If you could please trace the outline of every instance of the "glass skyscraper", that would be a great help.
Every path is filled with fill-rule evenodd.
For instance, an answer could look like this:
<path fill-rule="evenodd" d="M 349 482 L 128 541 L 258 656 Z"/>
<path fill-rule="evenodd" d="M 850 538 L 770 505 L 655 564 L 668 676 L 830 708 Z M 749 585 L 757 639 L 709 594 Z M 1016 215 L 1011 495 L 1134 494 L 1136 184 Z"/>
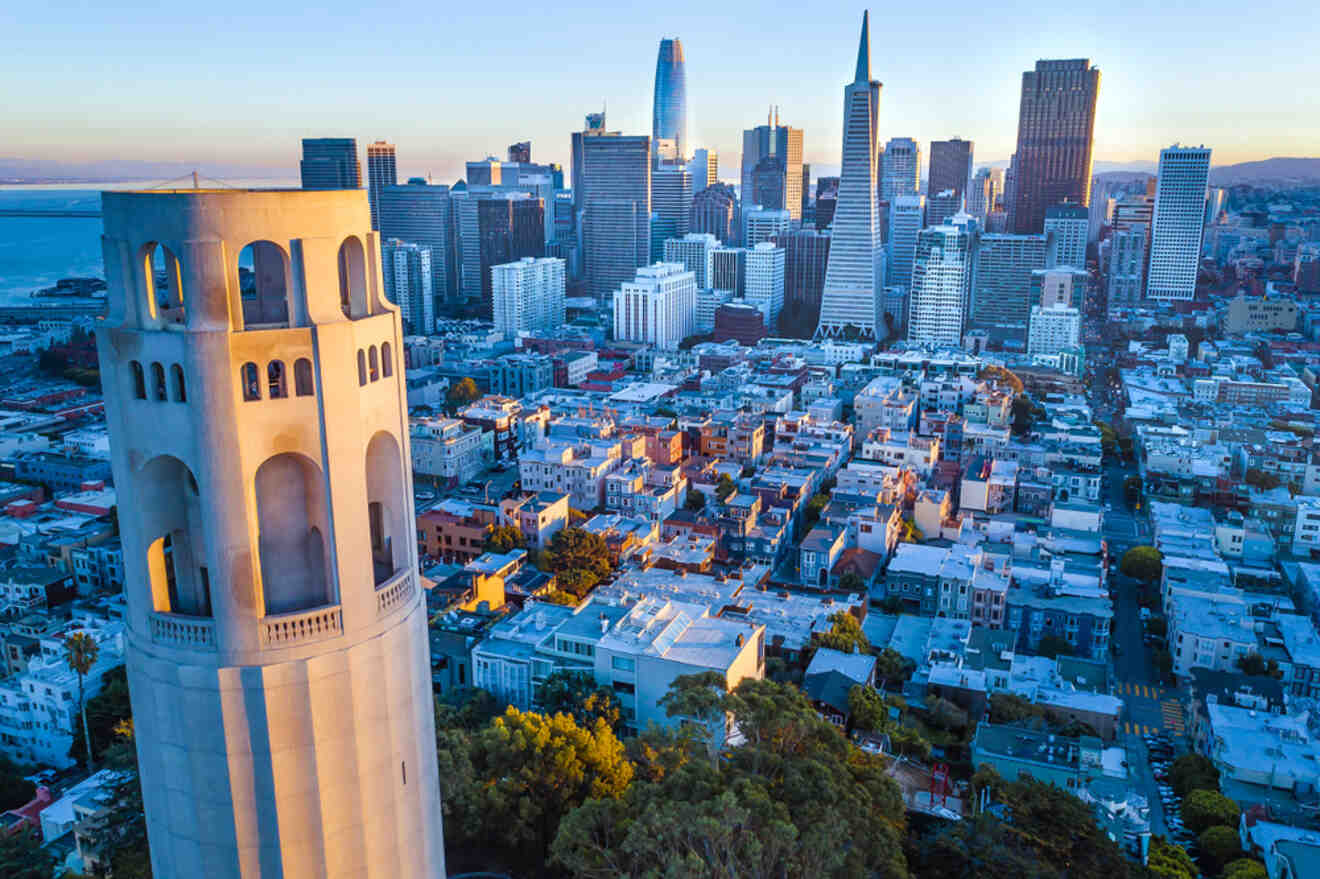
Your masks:
<path fill-rule="evenodd" d="M 664 38 L 660 43 L 656 68 L 653 109 L 653 134 L 654 154 L 657 161 L 664 159 L 683 161 L 687 159 L 686 126 L 686 90 L 684 56 L 681 41 L 677 38 Z"/>

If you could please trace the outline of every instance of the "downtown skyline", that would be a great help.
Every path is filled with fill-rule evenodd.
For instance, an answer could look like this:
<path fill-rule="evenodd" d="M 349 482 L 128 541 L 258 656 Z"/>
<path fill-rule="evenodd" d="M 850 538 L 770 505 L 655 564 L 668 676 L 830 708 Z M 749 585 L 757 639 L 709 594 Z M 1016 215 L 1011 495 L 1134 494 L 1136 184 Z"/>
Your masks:
<path fill-rule="evenodd" d="M 445 26 L 462 40 L 432 36 L 423 7 L 401 11 L 395 19 L 420 25 L 390 33 L 355 28 L 356 8 L 332 9 L 326 20 L 299 29 L 280 12 L 243 15 L 242 2 L 226 40 L 195 41 L 211 23 L 203 19 L 113 17 L 99 9 L 59 23 L 37 9 L 23 9 L 6 40 L 20 43 L 0 67 L 16 87 L 10 113 L 0 125 L 0 154 L 11 159 L 184 161 L 239 167 L 284 178 L 297 174 L 297 140 L 305 136 L 354 136 L 363 144 L 382 137 L 399 145 L 400 178 L 431 172 L 438 182 L 459 178 L 464 160 L 502 152 L 509 142 L 531 139 L 534 161 L 569 163 L 568 137 L 586 113 L 607 106 L 611 128 L 629 134 L 650 133 L 656 45 L 664 35 L 682 39 L 687 65 L 688 147 L 718 150 L 725 180 L 736 166 L 741 130 L 758 123 L 771 103 L 806 134 L 806 160 L 821 173 L 836 169 L 842 137 L 836 90 L 850 67 L 828 40 L 803 37 L 843 30 L 865 7 L 852 3 L 813 9 L 811 18 L 762 21 L 757 41 L 727 42 L 727 33 L 754 10 L 736 2 L 716 9 L 680 3 L 661 19 L 640 25 L 567 5 L 525 46 L 501 38 L 500 17 L 470 10 L 445 10 Z M 1207 51 L 1210 30 L 1234 29 L 1234 56 L 1247 59 L 1267 38 L 1238 34 L 1228 8 L 1207 7 L 1192 27 L 1183 16 L 1156 9 L 1136 28 L 1124 6 L 1097 13 L 1063 11 L 1031 35 L 1013 32 L 1014 7 L 964 7 L 951 11 L 876 10 L 873 69 L 887 96 L 879 137 L 909 136 L 923 143 L 957 136 L 977 141 L 977 166 L 1004 164 L 1013 150 L 1021 74 L 1041 58 L 1088 57 L 1106 72 L 1096 123 L 1096 169 L 1111 163 L 1155 163 L 1160 149 L 1175 141 L 1213 144 L 1218 165 L 1277 156 L 1320 155 L 1320 126 L 1316 95 L 1282 87 L 1283 83 L 1315 79 L 1320 63 L 1273 48 L 1269 67 L 1217 59 Z M 287 58 L 265 56 L 278 38 L 300 58 L 298 75 L 266 79 Z M 955 63 L 932 66 L 918 36 L 939 33 Z M 1279 4 L 1279 11 L 1298 10 L 1289 38 L 1301 46 L 1317 27 L 1298 5 Z M 23 63 L 34 51 L 60 63 L 36 67 Z M 510 71 L 541 86 L 509 88 Z M 975 41 L 996 26 L 1003 39 Z M 343 64 L 344 53 L 356 54 L 361 64 Z M 382 96 L 381 78 L 397 84 Z"/>

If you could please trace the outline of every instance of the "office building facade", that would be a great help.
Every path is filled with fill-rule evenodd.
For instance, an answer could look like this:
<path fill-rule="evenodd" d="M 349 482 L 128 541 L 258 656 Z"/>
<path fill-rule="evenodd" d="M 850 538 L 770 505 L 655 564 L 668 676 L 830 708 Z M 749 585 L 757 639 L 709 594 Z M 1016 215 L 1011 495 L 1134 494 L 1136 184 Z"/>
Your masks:
<path fill-rule="evenodd" d="M 698 289 L 709 289 L 711 285 L 713 252 L 719 245 L 718 239 L 713 235 L 706 233 L 690 233 L 681 238 L 668 239 L 664 244 L 663 263 L 681 263 L 688 270 L 693 272 Z"/>
<path fill-rule="evenodd" d="M 404 185 L 381 188 L 379 200 L 380 236 L 384 239 L 396 239 L 429 248 L 433 293 L 436 307 L 455 302 L 455 226 L 450 188 L 443 185 L 431 185 L 415 178 Z"/>
<path fill-rule="evenodd" d="M 692 176 L 686 167 L 661 165 L 652 171 L 652 210 L 651 233 L 652 237 L 651 260 L 658 261 L 663 258 L 665 241 L 672 238 L 681 238 L 689 233 L 693 199 Z"/>
<path fill-rule="evenodd" d="M 1207 185 L 1211 152 L 1210 148 L 1173 146 L 1161 151 L 1151 232 L 1150 255 L 1146 286 L 1146 297 L 1155 301 L 1189 301 L 1194 298 L 1205 221 Z"/>
<path fill-rule="evenodd" d="M 972 269 L 971 251 L 974 231 L 970 216 L 963 214 L 950 223 L 924 229 L 918 235 L 908 302 L 907 340 L 911 343 L 942 347 L 960 347 L 965 324 Z"/>
<path fill-rule="evenodd" d="M 1035 305 L 1031 309 L 1027 349 L 1028 357 L 1056 355 L 1066 349 L 1077 348 L 1080 338 L 1081 312 L 1076 308 L 1057 303 L 1049 306 Z"/>
<path fill-rule="evenodd" d="M 1025 340 L 1030 314 L 1030 295 L 1032 272 L 1047 267 L 1052 245 L 1046 234 L 1022 235 L 1001 233 L 980 235 L 976 243 L 971 301 L 972 324 L 979 328 L 1008 328 L 1017 339 Z"/>
<path fill-rule="evenodd" d="M 1044 232 L 1052 239 L 1051 265 L 1085 270 L 1086 266 L 1086 255 L 1090 224 L 1090 213 L 1088 208 L 1079 204 L 1060 204 L 1047 208 L 1044 223 Z"/>
<path fill-rule="evenodd" d="M 663 160 L 685 162 L 687 157 L 686 77 L 683 47 L 679 38 L 664 38 L 660 42 L 658 51 L 654 87 L 652 144 L 654 157 L 657 162 Z"/>
<path fill-rule="evenodd" d="M 354 138 L 303 138 L 302 143 L 302 158 L 300 164 L 301 187 L 306 190 L 361 189 L 361 170 Z"/>
<path fill-rule="evenodd" d="M 925 210 L 925 197 L 918 195 L 899 196 L 889 206 L 889 231 L 887 248 L 888 256 L 886 274 L 888 284 L 909 290 L 912 279 L 913 258 L 916 250 L 918 234 L 924 226 Z"/>
<path fill-rule="evenodd" d="M 807 228 L 773 237 L 772 242 L 785 251 L 785 264 L 784 312 L 780 315 L 779 332 L 793 337 L 808 338 L 812 335 L 818 322 L 825 279 L 831 238 L 827 232 Z"/>
<path fill-rule="evenodd" d="M 927 195 L 931 196 L 949 190 L 954 190 L 957 206 L 954 212 L 964 208 L 963 198 L 967 194 L 972 178 L 974 142 L 956 138 L 949 140 L 931 142 L 929 156 L 930 168 L 927 181 Z"/>
<path fill-rule="evenodd" d="M 1111 314 L 1120 310 L 1139 306 L 1144 298 L 1146 272 L 1154 205 L 1154 195 L 1139 194 L 1126 197 L 1117 202 L 1114 210 L 1112 230 L 1109 240 L 1109 261 L 1107 279 L 1107 309 Z"/>
<path fill-rule="evenodd" d="M 632 279 L 637 269 L 648 264 L 651 248 L 651 167 L 650 138 L 608 132 L 581 137 L 582 164 L 580 205 L 584 255 L 584 271 L 589 292 L 600 301 L 606 301 L 621 284 Z"/>
<path fill-rule="evenodd" d="M 782 194 L 774 197 L 779 207 L 788 210 L 792 219 L 801 221 L 803 145 L 803 130 L 779 125 L 777 108 L 771 108 L 766 125 L 744 130 L 741 160 L 741 186 L 742 204 L 745 209 L 756 206 L 759 202 L 756 195 L 758 191 L 754 174 L 759 165 L 762 169 L 763 186 L 770 186 L 768 180 L 773 179 L 782 186 Z"/>
<path fill-rule="evenodd" d="M 713 290 L 727 291 L 740 298 L 744 294 L 747 249 L 739 247 L 719 247 L 712 251 L 710 285 Z"/>
<path fill-rule="evenodd" d="M 731 185 L 715 182 L 693 195 L 689 231 L 695 233 L 706 233 L 714 235 L 720 242 L 727 244 L 733 242 L 738 233 L 737 222 L 737 198 Z"/>
<path fill-rule="evenodd" d="M 898 198 L 920 194 L 921 147 L 913 138 L 892 138 L 886 143 L 883 153 L 883 174 L 880 187 L 879 198 L 892 204 Z"/>
<path fill-rule="evenodd" d="M 396 147 L 384 141 L 377 141 L 367 146 L 368 195 L 373 229 L 379 231 L 379 192 L 386 187 L 398 185 Z"/>
<path fill-rule="evenodd" d="M 480 242 L 481 313 L 487 317 L 493 316 L 492 267 L 523 259 L 543 257 L 545 253 L 544 222 L 544 204 L 540 198 L 495 197 L 476 201 Z"/>
<path fill-rule="evenodd" d="M 692 157 L 687 164 L 688 170 L 692 177 L 692 188 L 694 196 L 708 187 L 718 182 L 719 165 L 718 154 L 714 149 L 701 148 L 693 151 Z"/>
<path fill-rule="evenodd" d="M 392 239 L 382 243 L 382 272 L 387 298 L 399 307 L 406 332 L 425 335 L 435 329 L 434 294 L 430 248 L 414 243 Z"/>
<path fill-rule="evenodd" d="M 790 212 L 784 209 L 756 208 L 742 210 L 742 245 L 747 248 L 753 248 L 758 244 L 770 240 L 775 236 L 789 232 L 792 221 Z"/>
<path fill-rule="evenodd" d="M 785 296 L 785 251 L 770 241 L 763 241 L 748 249 L 746 259 L 744 300 L 762 311 L 768 332 L 775 332 L 783 309 Z"/>

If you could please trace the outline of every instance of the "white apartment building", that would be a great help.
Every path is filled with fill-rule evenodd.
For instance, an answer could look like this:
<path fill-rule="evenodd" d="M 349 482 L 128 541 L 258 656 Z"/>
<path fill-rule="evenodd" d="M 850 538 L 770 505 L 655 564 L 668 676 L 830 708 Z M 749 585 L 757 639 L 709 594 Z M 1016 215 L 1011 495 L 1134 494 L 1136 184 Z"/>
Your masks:
<path fill-rule="evenodd" d="M 1077 347 L 1080 338 L 1081 316 L 1080 311 L 1076 308 L 1056 303 L 1047 307 L 1032 306 L 1029 328 L 1027 353 L 1030 358 L 1039 355 L 1054 355 L 1066 348 Z"/>
<path fill-rule="evenodd" d="M 410 431 L 413 473 L 440 478 L 452 484 L 463 484 L 475 478 L 483 467 L 482 444 L 482 430 L 456 419 L 442 418 L 413 420 Z"/>
<path fill-rule="evenodd" d="M 674 350 L 682 340 L 695 332 L 696 321 L 697 289 L 695 274 L 678 263 L 657 263 L 639 268 L 633 281 L 623 283 L 614 294 L 614 336 L 615 340 L 647 343 L 661 349 Z"/>
<path fill-rule="evenodd" d="M 429 334 L 435 327 L 433 284 L 432 251 L 430 247 L 393 239 L 382 244 L 382 269 L 388 298 L 399 306 L 403 320 L 412 332 Z"/>
<path fill-rule="evenodd" d="M 556 332 L 564 323 L 566 278 L 564 259 L 549 257 L 536 258 L 525 257 L 516 262 L 491 267 L 493 317 L 496 331 L 509 338 L 528 332 Z"/>
<path fill-rule="evenodd" d="M 909 298 L 908 340 L 915 343 L 956 347 L 961 344 L 966 319 L 971 278 L 971 236 L 967 225 L 958 223 L 959 217 L 951 222 L 922 230 L 917 239 Z"/>
<path fill-rule="evenodd" d="M 757 244 L 748 251 L 746 259 L 745 290 L 744 300 L 761 311 L 767 329 L 773 333 L 783 308 L 785 292 L 785 250 L 769 242 L 764 241 Z"/>
<path fill-rule="evenodd" d="M 1211 150 L 1204 147 L 1183 147 L 1176 145 L 1161 151 L 1152 227 L 1146 293 L 1150 299 L 1188 301 L 1194 298 L 1205 217 L 1207 185 Z"/>

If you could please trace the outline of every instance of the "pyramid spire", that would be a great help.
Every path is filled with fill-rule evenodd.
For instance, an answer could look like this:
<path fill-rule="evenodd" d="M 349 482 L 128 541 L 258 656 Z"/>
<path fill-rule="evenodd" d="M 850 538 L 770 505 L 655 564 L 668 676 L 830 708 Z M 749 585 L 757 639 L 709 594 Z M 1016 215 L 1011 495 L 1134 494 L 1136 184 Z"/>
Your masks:
<path fill-rule="evenodd" d="M 869 42 L 869 10 L 864 12 L 858 52 L 855 78 L 855 82 L 866 82 L 870 81 Z"/>

